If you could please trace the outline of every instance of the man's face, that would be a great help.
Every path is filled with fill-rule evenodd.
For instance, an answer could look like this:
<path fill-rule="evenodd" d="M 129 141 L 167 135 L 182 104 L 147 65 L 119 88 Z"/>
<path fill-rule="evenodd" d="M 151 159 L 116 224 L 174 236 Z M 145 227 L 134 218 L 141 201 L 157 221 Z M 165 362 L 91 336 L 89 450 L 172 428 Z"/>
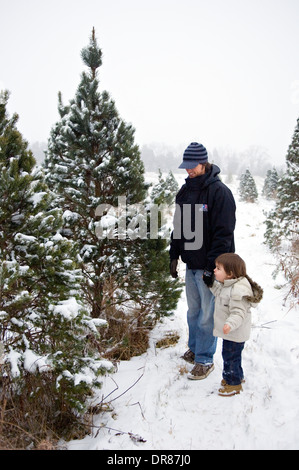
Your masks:
<path fill-rule="evenodd" d="M 204 174 L 205 172 L 205 166 L 201 164 L 198 164 L 195 168 L 191 169 L 186 169 L 187 172 L 190 178 L 193 178 Z"/>

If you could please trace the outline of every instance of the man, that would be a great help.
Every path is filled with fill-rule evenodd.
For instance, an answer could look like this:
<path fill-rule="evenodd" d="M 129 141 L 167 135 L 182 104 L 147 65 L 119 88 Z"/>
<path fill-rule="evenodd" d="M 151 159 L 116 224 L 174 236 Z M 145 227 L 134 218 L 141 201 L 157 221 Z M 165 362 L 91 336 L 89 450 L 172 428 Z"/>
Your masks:
<path fill-rule="evenodd" d="M 218 176 L 220 170 L 218 166 L 209 164 L 207 150 L 203 145 L 193 141 L 187 148 L 183 155 L 183 161 L 179 167 L 185 169 L 189 175 L 176 197 L 176 210 L 174 218 L 174 230 L 171 235 L 170 258 L 170 268 L 172 277 L 177 277 L 177 267 L 179 256 L 186 265 L 186 293 L 188 309 L 187 318 L 189 333 L 188 345 L 189 349 L 182 357 L 189 362 L 194 363 L 194 367 L 188 376 L 189 379 L 198 380 L 206 378 L 214 369 L 213 358 L 216 349 L 217 341 L 213 334 L 214 297 L 209 288 L 213 282 L 214 262 L 218 255 L 229 252 L 234 252 L 235 202 L 232 194 L 228 187 L 221 182 Z"/>

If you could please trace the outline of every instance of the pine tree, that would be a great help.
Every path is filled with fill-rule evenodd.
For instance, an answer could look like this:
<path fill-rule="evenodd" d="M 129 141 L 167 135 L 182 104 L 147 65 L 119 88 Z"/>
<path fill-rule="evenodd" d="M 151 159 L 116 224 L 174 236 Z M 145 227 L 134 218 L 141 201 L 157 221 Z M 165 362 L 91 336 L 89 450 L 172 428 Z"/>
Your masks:
<path fill-rule="evenodd" d="M 16 113 L 10 120 L 6 110 L 9 95 L 7 91 L 0 94 L 0 295 L 1 341 L 5 349 L 6 373 L 12 380 L 12 390 L 20 396 L 22 392 L 29 401 L 40 400 L 51 390 L 54 405 L 51 418 L 60 420 L 62 407 L 80 410 L 84 409 L 86 397 L 91 393 L 94 387 L 100 386 L 99 376 L 107 370 L 99 356 L 94 353 L 86 338 L 88 334 L 98 338 L 98 327 L 101 322 L 93 321 L 81 304 L 78 294 L 80 288 L 81 274 L 75 264 L 73 243 L 61 235 L 62 217 L 60 209 L 51 206 L 52 201 L 41 170 L 35 166 L 35 159 L 16 127 L 18 117 Z M 33 389 L 31 375 L 35 375 L 37 386 Z M 52 400 L 49 395 L 48 404 Z"/>
<path fill-rule="evenodd" d="M 255 202 L 258 196 L 258 194 L 255 182 L 249 170 L 247 169 L 241 176 L 240 180 L 239 189 L 239 194 L 242 201 L 249 202 Z"/>
<path fill-rule="evenodd" d="M 298 281 L 299 253 L 299 233 L 298 229 L 299 211 L 299 117 L 286 157 L 286 173 L 279 179 L 277 189 L 277 199 L 274 209 L 267 214 L 265 236 L 266 242 L 275 252 L 280 259 L 280 264 L 284 271 L 287 278 L 290 282 L 292 292 L 298 297 L 299 290 Z"/>
<path fill-rule="evenodd" d="M 109 329 L 113 328 L 111 318 L 130 318 L 131 323 L 141 327 L 145 318 L 158 316 L 166 310 L 163 299 L 170 298 L 169 292 L 173 293 L 173 300 L 178 298 L 176 287 L 168 278 L 168 265 L 161 262 L 165 256 L 164 245 L 157 240 L 148 240 L 148 215 L 144 213 L 138 214 L 138 207 L 146 200 L 148 188 L 144 180 L 144 169 L 138 146 L 134 143 L 134 129 L 120 118 L 114 103 L 107 91 L 99 91 L 98 69 L 102 63 L 102 55 L 93 30 L 88 47 L 84 48 L 81 55 L 87 70 L 82 73 L 81 80 L 74 98 L 65 107 L 59 94 L 59 106 L 60 120 L 52 129 L 45 161 L 46 179 L 52 191 L 57 195 L 58 201 L 64 211 L 65 233 L 77 243 L 84 279 L 82 284 L 86 303 L 90 306 L 92 317 L 110 318 Z M 130 207 L 124 218 L 126 233 L 120 231 L 120 220 L 117 215 L 119 210 L 119 197 L 125 198 L 126 207 Z M 159 271 L 154 277 L 159 275 L 160 283 L 152 277 L 156 267 Z M 108 210 L 99 214 L 98 208 L 106 205 Z M 145 234 L 140 238 L 141 229 L 145 225 Z M 103 229 L 102 237 L 98 236 L 98 229 Z M 114 225 L 115 220 L 118 224 L 118 232 Z M 131 321 L 133 312 L 136 321 Z M 169 308 L 173 307 L 173 302 L 169 302 Z M 115 208 L 114 216 L 110 208 Z M 150 300 L 155 296 L 155 302 Z"/>
<path fill-rule="evenodd" d="M 266 177 L 264 183 L 262 194 L 268 199 L 275 199 L 277 195 L 277 191 L 278 181 L 279 179 L 277 171 L 275 167 L 271 170 L 270 168 L 267 172 Z"/>
<path fill-rule="evenodd" d="M 275 246 L 279 246 L 282 240 L 292 240 L 298 236 L 299 202 L 299 187 L 298 183 L 299 179 L 299 119 L 298 119 L 291 144 L 286 155 L 286 173 L 279 179 L 277 189 L 277 199 L 275 207 L 268 215 L 266 223 L 267 223 L 266 238 L 267 242 L 271 247 Z"/>
<path fill-rule="evenodd" d="M 158 183 L 154 185 L 151 194 L 151 199 L 155 202 L 153 203 L 160 204 L 164 200 L 164 204 L 168 204 L 170 207 L 174 202 L 175 198 L 175 194 L 178 192 L 179 188 L 178 184 L 174 177 L 173 173 L 170 170 L 165 180 L 160 169 L 159 168 L 158 179 Z"/>

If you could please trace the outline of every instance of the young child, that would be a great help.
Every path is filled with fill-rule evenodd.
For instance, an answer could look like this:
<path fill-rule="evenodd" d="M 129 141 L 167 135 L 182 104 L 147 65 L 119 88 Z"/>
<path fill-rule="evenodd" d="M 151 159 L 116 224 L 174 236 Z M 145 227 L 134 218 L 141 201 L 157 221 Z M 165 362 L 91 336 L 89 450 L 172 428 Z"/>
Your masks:
<path fill-rule="evenodd" d="M 242 258 L 236 254 L 232 253 L 228 253 L 218 256 L 215 262 L 216 268 L 214 269 L 215 279 L 211 290 L 215 296 L 214 327 L 213 335 L 223 338 L 223 346 L 222 350 L 223 364 L 223 379 L 221 382 L 221 387 L 217 393 L 221 396 L 231 396 L 240 393 L 244 379 L 241 361 L 241 355 L 246 341 L 249 339 L 251 327 L 251 318 L 250 307 L 255 306 L 262 299 L 263 291 L 261 287 L 250 279 L 246 272 L 246 265 Z"/>

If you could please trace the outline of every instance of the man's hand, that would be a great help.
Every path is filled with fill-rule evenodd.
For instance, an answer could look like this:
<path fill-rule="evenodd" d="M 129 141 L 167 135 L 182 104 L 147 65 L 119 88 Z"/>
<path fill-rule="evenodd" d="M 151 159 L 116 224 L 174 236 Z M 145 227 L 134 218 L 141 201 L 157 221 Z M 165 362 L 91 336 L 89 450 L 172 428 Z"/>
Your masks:
<path fill-rule="evenodd" d="M 178 260 L 176 259 L 174 259 L 170 261 L 170 273 L 173 278 L 177 278 L 178 276 L 177 270 Z"/>
<path fill-rule="evenodd" d="M 213 285 L 214 279 L 214 273 L 207 270 L 204 270 L 203 275 L 203 280 L 207 286 L 207 287 L 211 287 Z"/>

